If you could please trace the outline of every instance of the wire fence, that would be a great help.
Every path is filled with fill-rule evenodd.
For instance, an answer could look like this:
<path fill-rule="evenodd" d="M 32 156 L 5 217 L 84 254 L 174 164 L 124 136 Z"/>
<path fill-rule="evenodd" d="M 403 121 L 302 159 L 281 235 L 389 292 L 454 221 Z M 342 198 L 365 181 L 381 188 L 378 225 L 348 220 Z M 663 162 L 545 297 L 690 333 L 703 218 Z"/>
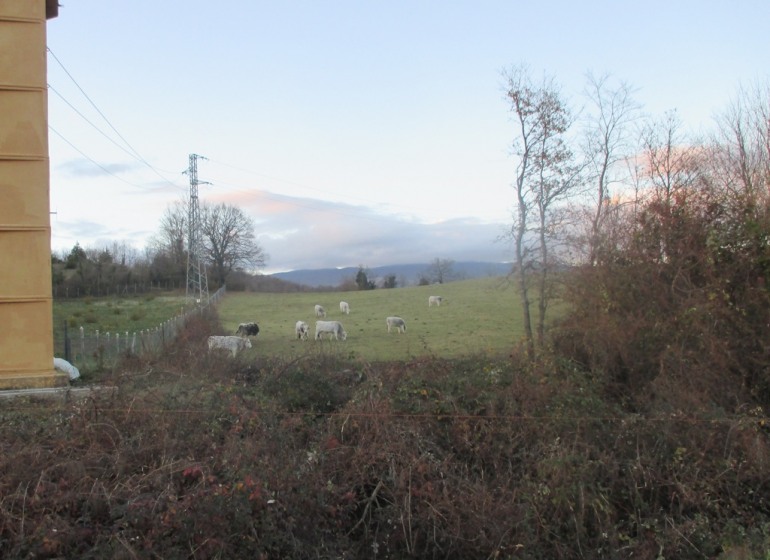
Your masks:
<path fill-rule="evenodd" d="M 186 285 L 186 279 L 175 280 L 140 282 L 108 284 L 101 285 L 60 283 L 52 285 L 52 294 L 54 299 L 78 299 L 82 297 L 99 297 L 112 296 L 119 297 L 152 293 L 163 293 L 178 290 L 184 290 Z"/>
<path fill-rule="evenodd" d="M 63 334 L 54 341 L 57 355 L 62 355 L 64 359 L 82 369 L 98 369 L 114 366 L 120 358 L 130 355 L 141 356 L 159 352 L 175 339 L 192 317 L 209 313 L 211 309 L 225 294 L 224 285 L 206 301 L 200 303 L 194 308 L 183 312 L 154 327 L 137 331 L 111 332 L 89 331 L 82 326 L 76 329 L 65 328 Z"/>

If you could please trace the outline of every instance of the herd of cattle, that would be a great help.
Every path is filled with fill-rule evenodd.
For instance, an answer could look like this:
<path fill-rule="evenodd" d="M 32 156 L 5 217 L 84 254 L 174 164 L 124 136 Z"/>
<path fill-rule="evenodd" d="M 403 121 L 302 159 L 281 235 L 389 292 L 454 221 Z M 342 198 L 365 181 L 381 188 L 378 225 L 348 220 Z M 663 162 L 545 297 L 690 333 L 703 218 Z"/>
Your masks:
<path fill-rule="evenodd" d="M 240 323 L 235 336 L 209 336 L 208 341 L 208 350 L 225 350 L 230 352 L 234 358 L 239 352 L 252 347 L 249 337 L 258 335 L 260 326 L 255 322 Z M 330 339 L 346 340 L 347 334 L 341 322 L 330 320 L 321 320 L 326 318 L 326 310 L 320 305 L 315 305 L 314 312 L 318 319 L 315 324 L 315 340 L 321 340 L 324 334 L 328 334 Z M 394 329 L 400 333 L 406 333 L 406 322 L 400 317 L 390 316 L 386 318 L 387 333 Z M 307 340 L 309 335 L 309 325 L 304 321 L 299 320 L 295 325 L 295 336 L 301 340 Z M 429 296 L 428 306 L 440 306 L 443 300 L 442 296 Z M 348 315 L 351 309 L 347 302 L 341 301 L 339 305 L 341 313 Z"/>

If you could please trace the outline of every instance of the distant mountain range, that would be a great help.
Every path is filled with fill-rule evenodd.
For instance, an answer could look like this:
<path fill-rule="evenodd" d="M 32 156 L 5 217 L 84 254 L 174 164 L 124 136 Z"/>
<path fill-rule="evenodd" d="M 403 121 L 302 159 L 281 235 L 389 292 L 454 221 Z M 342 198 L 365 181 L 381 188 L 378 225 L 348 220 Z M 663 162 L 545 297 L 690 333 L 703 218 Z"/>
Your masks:
<path fill-rule="evenodd" d="M 310 287 L 336 287 L 346 281 L 354 281 L 359 267 L 346 267 L 343 268 L 305 269 L 276 273 L 268 276 Z M 429 262 L 424 264 L 400 264 L 366 268 L 368 279 L 377 283 L 379 287 L 383 278 L 395 274 L 398 286 L 418 284 L 421 276 L 427 276 L 430 266 Z M 471 262 L 453 262 L 451 269 L 453 280 L 485 277 L 506 275 L 511 269 L 511 263 L 484 262 Z"/>

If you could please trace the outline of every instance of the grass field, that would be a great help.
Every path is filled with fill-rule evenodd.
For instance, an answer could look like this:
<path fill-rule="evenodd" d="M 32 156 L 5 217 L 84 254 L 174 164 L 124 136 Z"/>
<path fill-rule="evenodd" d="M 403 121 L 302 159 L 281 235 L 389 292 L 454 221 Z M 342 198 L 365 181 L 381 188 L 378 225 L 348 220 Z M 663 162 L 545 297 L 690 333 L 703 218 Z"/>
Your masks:
<path fill-rule="evenodd" d="M 260 332 L 249 352 L 288 357 L 301 355 L 321 348 L 370 361 L 407 359 L 428 355 L 447 357 L 480 353 L 497 354 L 507 353 L 523 334 L 520 309 L 515 287 L 503 278 L 484 278 L 438 285 L 364 291 L 284 294 L 231 292 L 217 305 L 224 334 L 233 334 L 241 322 L 256 321 L 260 327 Z M 313 340 L 315 323 L 314 304 L 323 305 L 327 312 L 326 320 L 340 320 L 348 334 L 347 341 Z M 401 316 L 407 324 L 407 333 L 387 332 L 385 318 L 391 315 Z M 305 320 L 310 327 L 310 340 L 297 341 L 293 328 L 297 320 Z M 429 295 L 441 295 L 445 300 L 440 307 L 428 307 Z M 339 311 L 340 300 L 349 302 L 351 311 L 348 316 Z"/>
<path fill-rule="evenodd" d="M 181 313 L 185 305 L 186 297 L 173 295 L 153 295 L 122 298 L 109 297 L 101 298 L 85 298 L 62 300 L 54 300 L 53 307 L 54 338 L 58 340 L 62 337 L 65 321 L 70 331 L 83 327 L 88 331 L 113 332 L 131 332 L 153 328 Z"/>

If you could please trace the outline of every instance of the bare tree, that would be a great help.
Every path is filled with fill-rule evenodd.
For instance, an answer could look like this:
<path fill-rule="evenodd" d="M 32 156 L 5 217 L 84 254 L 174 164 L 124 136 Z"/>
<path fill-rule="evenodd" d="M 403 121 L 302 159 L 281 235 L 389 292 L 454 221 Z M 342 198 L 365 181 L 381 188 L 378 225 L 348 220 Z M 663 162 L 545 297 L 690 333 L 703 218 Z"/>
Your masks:
<path fill-rule="evenodd" d="M 167 207 L 161 219 L 159 231 L 150 242 L 153 253 L 154 268 L 163 270 L 165 276 L 172 278 L 175 282 L 183 282 L 186 276 L 187 264 L 187 253 L 186 248 L 188 208 L 186 200 L 179 200 Z"/>
<path fill-rule="evenodd" d="M 643 132 L 644 155 L 647 166 L 646 174 L 650 182 L 653 192 L 653 196 L 660 202 L 670 208 L 674 196 L 680 191 L 693 185 L 699 173 L 700 167 L 693 164 L 698 152 L 691 145 L 682 135 L 682 124 L 675 111 L 666 114 L 662 120 L 650 123 Z"/>
<path fill-rule="evenodd" d="M 534 342 L 530 308 L 529 285 L 527 279 L 527 272 L 529 268 L 530 250 L 526 242 L 525 236 L 530 228 L 529 215 L 533 203 L 527 187 L 534 172 L 531 162 L 538 139 L 536 101 L 536 93 L 530 79 L 528 69 L 522 65 L 511 69 L 506 75 L 508 86 L 507 96 L 510 101 L 517 133 L 514 143 L 514 153 L 518 158 L 514 188 L 516 193 L 516 211 L 510 233 L 513 240 L 519 293 L 523 316 L 523 324 L 529 353 L 534 354 Z"/>
<path fill-rule="evenodd" d="M 455 279 L 456 275 L 454 268 L 455 261 L 451 259 L 447 259 L 435 258 L 428 267 L 425 274 L 431 283 L 437 283 L 442 284 Z"/>
<path fill-rule="evenodd" d="M 607 74 L 597 77 L 588 72 L 587 77 L 588 82 L 585 93 L 593 110 L 588 110 L 585 122 L 585 150 L 591 172 L 591 179 L 595 186 L 592 198 L 592 204 L 589 208 L 588 231 L 586 236 L 587 260 L 592 265 L 596 264 L 597 252 L 603 225 L 607 213 L 613 206 L 611 202 L 611 185 L 623 179 L 623 170 L 628 168 L 619 164 L 627 159 L 629 151 L 632 147 L 631 134 L 633 126 L 640 116 L 640 106 L 633 98 L 633 89 L 625 82 L 614 82 Z"/>
<path fill-rule="evenodd" d="M 139 251 L 125 241 L 112 241 L 109 251 L 112 255 L 115 262 L 124 267 L 132 267 L 138 263 L 139 259 Z"/>
<path fill-rule="evenodd" d="M 721 178 L 720 182 L 731 195 L 744 195 L 763 198 L 768 196 L 767 186 L 770 181 L 770 82 L 756 85 L 748 89 L 742 88 L 727 110 L 717 118 L 719 127 L 718 134 L 713 143 L 718 149 L 713 151 L 711 162 Z"/>
<path fill-rule="evenodd" d="M 201 205 L 201 235 L 205 260 L 211 264 L 215 281 L 221 285 L 225 283 L 227 276 L 232 270 L 241 268 L 247 270 L 252 270 L 265 265 L 267 255 L 257 241 L 254 231 L 255 227 L 252 219 L 244 214 L 239 208 L 225 204 L 213 205 Z"/>
<path fill-rule="evenodd" d="M 534 339 L 532 326 L 530 289 L 533 272 L 538 271 L 538 338 L 542 343 L 549 294 L 548 281 L 551 262 L 549 247 L 555 236 L 560 213 L 559 205 L 568 198 L 578 184 L 579 168 L 574 165 L 574 157 L 565 140 L 565 135 L 572 123 L 572 116 L 553 80 L 546 77 L 540 85 L 531 80 L 527 67 L 519 66 L 507 72 L 508 87 L 507 96 L 510 101 L 517 133 L 513 143 L 513 151 L 518 160 L 514 187 L 516 192 L 516 211 L 510 234 L 513 240 L 519 293 L 528 352 L 534 354 Z"/>

